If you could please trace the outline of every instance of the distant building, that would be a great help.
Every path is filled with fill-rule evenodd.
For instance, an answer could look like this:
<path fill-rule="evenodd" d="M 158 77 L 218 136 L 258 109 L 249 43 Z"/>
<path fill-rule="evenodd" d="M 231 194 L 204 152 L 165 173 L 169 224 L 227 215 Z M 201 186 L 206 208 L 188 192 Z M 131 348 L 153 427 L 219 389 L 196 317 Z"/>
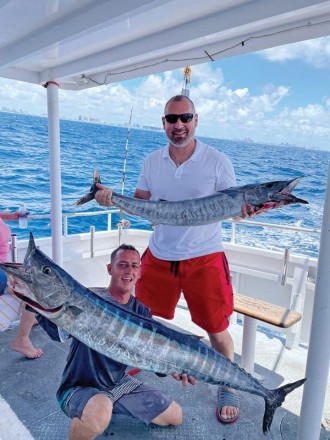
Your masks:
<path fill-rule="evenodd" d="M 144 125 L 140 127 L 145 130 L 159 131 L 162 131 L 162 128 L 157 126 L 150 126 Z"/>

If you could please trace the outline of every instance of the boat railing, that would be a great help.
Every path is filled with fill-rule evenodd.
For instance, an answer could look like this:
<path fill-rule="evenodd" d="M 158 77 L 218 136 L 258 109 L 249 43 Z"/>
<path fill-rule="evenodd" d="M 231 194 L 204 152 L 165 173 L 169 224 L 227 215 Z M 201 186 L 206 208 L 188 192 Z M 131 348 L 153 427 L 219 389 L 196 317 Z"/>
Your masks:
<path fill-rule="evenodd" d="M 62 213 L 63 223 L 63 233 L 66 238 L 69 234 L 69 219 L 80 217 L 85 217 L 100 216 L 107 215 L 108 219 L 107 226 L 107 230 L 115 229 L 115 225 L 113 223 L 112 214 L 117 214 L 121 211 L 118 209 L 110 209 L 112 210 L 97 211 L 93 211 L 74 213 Z M 48 219 L 52 218 L 50 214 L 44 214 L 42 215 L 29 215 L 29 221 L 37 220 Z"/>
<path fill-rule="evenodd" d="M 222 222 L 227 223 L 231 225 L 230 238 L 231 243 L 235 244 L 237 240 L 236 237 L 237 228 L 243 226 L 252 227 L 258 227 L 291 231 L 303 233 L 320 235 L 320 229 L 308 228 L 285 224 L 280 224 L 261 222 L 249 219 L 248 221 L 243 219 L 239 221 L 227 219 Z M 113 208 L 109 210 L 95 211 L 91 211 L 75 213 L 62 213 L 63 221 L 63 230 L 64 236 L 69 236 L 69 220 L 78 217 L 84 217 L 101 216 L 105 215 L 108 217 L 107 226 L 107 230 L 113 230 L 118 228 L 118 224 L 114 224 L 113 219 L 113 214 L 120 214 L 120 209 Z M 42 215 L 33 215 L 29 216 L 29 220 L 50 219 L 50 214 L 46 214 Z"/>
<path fill-rule="evenodd" d="M 243 219 L 239 221 L 230 220 L 226 220 L 223 222 L 228 222 L 232 224 L 231 231 L 231 243 L 236 243 L 236 230 L 237 226 L 244 225 L 251 227 L 261 227 L 277 229 L 286 230 L 305 233 L 310 234 L 315 234 L 320 235 L 321 231 L 318 229 L 298 227 L 298 226 L 278 224 L 267 223 L 251 220 L 245 220 Z"/>
<path fill-rule="evenodd" d="M 306 255 L 299 255 L 295 253 L 294 241 L 301 243 L 301 234 L 317 235 L 317 240 L 320 235 L 320 230 L 311 228 L 304 228 L 300 226 L 260 222 L 253 219 L 245 220 L 239 221 L 225 220 L 223 227 L 225 249 L 230 262 L 234 288 L 238 292 L 261 299 L 276 303 L 280 301 L 283 306 L 296 310 L 303 315 L 303 323 L 295 325 L 290 331 L 286 331 L 286 346 L 290 348 L 301 341 L 308 341 L 311 316 L 309 312 L 313 300 L 317 263 L 317 258 Z M 108 255 L 110 242 L 118 236 L 120 242 L 121 234 L 128 235 L 137 240 L 134 244 L 143 251 L 148 242 L 148 237 L 143 233 L 148 229 L 148 225 L 134 227 L 127 227 L 129 216 L 121 214 L 119 209 L 113 208 L 106 210 L 88 211 L 76 213 L 63 213 L 63 231 L 64 237 L 68 238 L 67 246 L 66 265 L 73 271 L 79 254 L 82 258 L 79 262 L 79 273 L 81 273 L 81 261 L 86 259 L 86 264 L 91 264 L 95 256 L 97 268 L 104 255 Z M 250 228 L 257 228 L 265 236 L 271 235 L 271 239 L 283 247 L 270 250 L 267 246 L 259 248 L 253 245 L 242 244 L 239 228 L 249 228 L 244 232 L 248 237 L 254 235 L 250 233 Z M 78 234 L 69 232 L 72 226 L 70 222 L 77 217 L 91 217 L 90 225 L 84 234 L 84 244 L 80 247 L 80 241 L 69 241 Z M 95 227 L 98 222 L 92 217 L 107 216 L 107 224 L 103 223 L 96 234 Z M 50 219 L 50 214 L 43 215 L 30 215 L 32 230 L 34 220 Z M 47 241 L 39 243 L 45 253 L 50 251 L 50 245 Z M 114 232 L 107 242 L 101 234 L 109 231 Z M 296 236 L 290 241 L 288 236 L 283 239 L 285 230 L 289 231 L 289 235 Z M 141 230 L 143 237 L 135 237 L 134 231 Z M 13 250 L 17 250 L 16 245 L 13 241 Z M 267 234 L 261 229 L 267 229 Z M 268 230 L 273 230 L 269 235 Z"/>

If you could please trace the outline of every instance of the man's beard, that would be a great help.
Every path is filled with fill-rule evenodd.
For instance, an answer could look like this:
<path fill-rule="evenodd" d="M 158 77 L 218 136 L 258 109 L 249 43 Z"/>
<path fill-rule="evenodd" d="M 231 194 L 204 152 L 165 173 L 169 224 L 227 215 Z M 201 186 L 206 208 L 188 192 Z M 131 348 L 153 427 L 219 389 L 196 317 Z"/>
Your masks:
<path fill-rule="evenodd" d="M 189 132 L 186 137 L 183 137 L 171 134 L 170 136 L 167 136 L 169 140 L 172 145 L 178 148 L 183 148 L 187 146 L 191 141 L 193 137 Z"/>

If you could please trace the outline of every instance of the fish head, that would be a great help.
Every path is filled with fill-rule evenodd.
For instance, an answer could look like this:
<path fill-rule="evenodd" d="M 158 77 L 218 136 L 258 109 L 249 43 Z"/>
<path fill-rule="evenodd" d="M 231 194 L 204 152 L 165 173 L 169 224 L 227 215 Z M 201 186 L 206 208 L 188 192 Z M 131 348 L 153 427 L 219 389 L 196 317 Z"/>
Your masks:
<path fill-rule="evenodd" d="M 245 187 L 245 199 L 247 204 L 251 205 L 255 208 L 254 215 L 256 215 L 274 208 L 279 208 L 287 205 L 300 203 L 301 204 L 309 204 L 306 200 L 297 197 L 292 194 L 291 193 L 303 176 L 300 176 L 294 179 L 286 181 L 272 181 L 257 185 L 248 185 Z"/>
<path fill-rule="evenodd" d="M 30 238 L 28 247 L 23 264 L 11 263 L 1 263 L 0 268 L 6 272 L 8 281 L 7 282 L 9 287 L 14 293 L 18 297 L 23 300 L 38 312 L 49 317 L 54 314 L 58 314 L 70 298 L 70 292 L 68 283 L 65 277 L 65 271 L 57 265 L 46 255 L 36 247 L 32 233 L 30 233 Z"/>
<path fill-rule="evenodd" d="M 307 204 L 308 202 L 295 196 L 291 194 L 293 190 L 301 180 L 302 176 L 293 179 L 288 181 L 275 181 L 266 183 L 262 185 L 268 194 L 270 201 L 281 202 L 285 205 L 296 203 L 300 203 Z"/>

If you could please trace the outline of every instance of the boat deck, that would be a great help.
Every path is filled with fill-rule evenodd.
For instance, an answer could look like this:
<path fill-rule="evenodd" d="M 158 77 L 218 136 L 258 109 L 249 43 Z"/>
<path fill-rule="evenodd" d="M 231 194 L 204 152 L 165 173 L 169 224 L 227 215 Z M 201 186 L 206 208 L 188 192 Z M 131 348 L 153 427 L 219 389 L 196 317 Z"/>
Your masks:
<path fill-rule="evenodd" d="M 59 408 L 55 396 L 67 355 L 69 341 L 63 344 L 52 341 L 40 326 L 35 326 L 31 333 L 31 338 L 35 346 L 40 347 L 44 350 L 44 356 L 35 360 L 30 360 L 11 350 L 10 345 L 16 329 L 10 329 L 0 334 L 1 371 L 0 392 L 0 440 L 66 440 L 70 421 Z M 99 439 L 142 440 L 148 439 L 205 440 L 211 439 L 228 440 L 247 439 L 292 440 L 297 438 L 298 419 L 303 389 L 296 390 L 289 395 L 286 402 L 276 412 L 271 429 L 266 438 L 262 431 L 262 421 L 264 410 L 264 401 L 260 397 L 240 392 L 241 413 L 237 423 L 225 426 L 219 423 L 215 416 L 216 395 L 217 387 L 202 383 L 184 388 L 170 377 L 160 378 L 150 372 L 140 372 L 138 376 L 143 380 L 167 391 L 184 408 L 184 423 L 179 427 L 170 427 L 162 428 L 151 425 L 147 426 L 136 420 L 128 417 L 114 415 L 111 423 L 106 431 Z M 262 330 L 257 332 L 256 372 L 264 378 L 263 384 L 268 388 L 276 388 L 282 384 L 303 378 L 307 353 L 306 348 L 287 350 L 284 346 L 282 338 Z M 230 330 L 235 342 L 236 362 L 240 361 L 240 349 L 242 328 L 241 324 L 231 325 Z M 187 324 L 187 313 L 178 309 L 175 324 L 179 325 L 184 322 L 187 330 L 202 336 L 203 332 L 192 324 Z M 324 428 L 320 429 L 320 440 L 330 440 L 330 431 Z M 325 411 L 325 421 L 330 419 L 330 403 L 328 394 Z"/>

